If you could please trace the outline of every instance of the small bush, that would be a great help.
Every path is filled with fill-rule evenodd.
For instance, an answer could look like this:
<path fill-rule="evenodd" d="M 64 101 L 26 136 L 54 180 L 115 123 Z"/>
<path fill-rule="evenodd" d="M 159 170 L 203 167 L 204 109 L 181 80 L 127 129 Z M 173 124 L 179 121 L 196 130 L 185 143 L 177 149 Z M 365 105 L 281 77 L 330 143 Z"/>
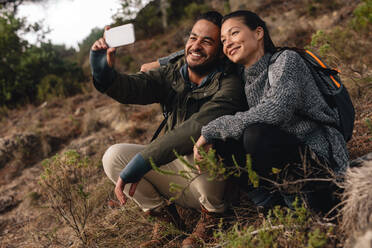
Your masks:
<path fill-rule="evenodd" d="M 194 2 L 192 2 L 192 3 L 185 7 L 185 12 L 186 18 L 190 19 L 194 19 L 195 18 L 201 14 L 211 9 L 210 8 L 210 7 L 205 4 L 201 4 Z"/>
<path fill-rule="evenodd" d="M 305 13 L 313 17 L 316 17 L 318 14 L 323 13 L 328 13 L 340 7 L 340 4 L 338 0 L 330 0 L 326 1 L 318 0 L 307 0 L 306 4 L 304 5 L 305 7 Z"/>
<path fill-rule="evenodd" d="M 299 205 L 298 201 L 296 200 L 293 205 L 294 209 L 292 210 L 288 208 L 277 206 L 271 210 L 269 212 L 265 218 L 261 218 L 256 225 L 252 224 L 246 226 L 242 226 L 238 223 L 233 226 L 227 231 L 220 229 L 214 233 L 219 245 L 218 247 L 255 247 L 259 248 L 274 247 L 309 247 L 316 248 L 324 247 L 328 244 L 335 243 L 334 236 L 334 229 L 332 224 L 320 225 L 319 220 L 311 215 L 304 205 Z"/>
<path fill-rule="evenodd" d="M 363 0 L 363 2 L 358 5 L 353 12 L 354 17 L 351 22 L 353 28 L 357 30 L 365 29 L 370 25 L 372 24 L 372 0 Z"/>
<path fill-rule="evenodd" d="M 41 175 L 40 184 L 43 190 L 42 194 L 47 198 L 49 205 L 55 212 L 55 214 L 73 230 L 84 246 L 87 243 L 86 228 L 87 221 L 93 210 L 90 203 L 90 190 L 88 187 L 88 180 L 94 170 L 88 165 L 88 160 L 82 157 L 75 151 L 70 150 L 61 155 L 57 155 L 50 159 L 43 161 L 44 173 Z"/>
<path fill-rule="evenodd" d="M 81 84 L 68 78 L 63 78 L 54 74 L 48 74 L 41 80 L 40 84 L 37 85 L 37 97 L 39 101 L 43 101 L 48 100 L 55 97 L 65 97 L 78 93 L 80 93 L 82 90 Z"/>
<path fill-rule="evenodd" d="M 24 19 L 20 19 L 11 14 L 0 14 L 0 29 L 1 33 L 0 40 L 0 52 L 1 56 L 0 65 L 0 106 L 13 107 L 28 103 L 35 103 L 38 98 L 38 86 L 45 77 L 48 78 L 48 75 L 53 74 L 61 79 L 68 86 L 63 85 L 63 89 L 68 88 L 68 93 L 71 92 L 70 86 L 76 81 L 83 81 L 85 78 L 81 69 L 76 64 L 71 62 L 71 56 L 75 53 L 75 49 L 68 49 L 64 46 L 58 45 L 54 45 L 49 42 L 42 41 L 37 45 L 31 45 L 19 36 L 20 33 L 36 32 L 41 27 L 35 24 L 32 28 L 26 25 Z M 43 80 L 45 84 L 51 83 L 51 78 Z"/>
<path fill-rule="evenodd" d="M 159 33 L 163 32 L 163 30 L 161 18 L 161 12 L 158 6 L 157 7 L 155 1 L 154 1 L 152 2 L 151 2 L 146 6 L 138 12 L 134 25 L 135 25 L 135 30 L 137 39 L 142 39 L 147 38 Z"/>
<path fill-rule="evenodd" d="M 367 118 L 366 117 L 365 122 L 368 128 L 370 137 L 370 141 L 372 141 L 372 123 L 371 119 Z"/>

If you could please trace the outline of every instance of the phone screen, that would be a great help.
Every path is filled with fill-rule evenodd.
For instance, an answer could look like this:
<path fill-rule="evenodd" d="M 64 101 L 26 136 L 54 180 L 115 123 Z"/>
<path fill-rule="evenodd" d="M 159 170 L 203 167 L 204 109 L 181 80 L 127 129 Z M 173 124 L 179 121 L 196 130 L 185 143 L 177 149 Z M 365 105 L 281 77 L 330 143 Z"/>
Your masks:
<path fill-rule="evenodd" d="M 130 23 L 131 24 L 126 24 L 121 26 L 115 27 L 105 31 L 105 40 L 109 47 L 117 47 L 126 45 L 134 43 L 135 42 L 134 25 Z"/>

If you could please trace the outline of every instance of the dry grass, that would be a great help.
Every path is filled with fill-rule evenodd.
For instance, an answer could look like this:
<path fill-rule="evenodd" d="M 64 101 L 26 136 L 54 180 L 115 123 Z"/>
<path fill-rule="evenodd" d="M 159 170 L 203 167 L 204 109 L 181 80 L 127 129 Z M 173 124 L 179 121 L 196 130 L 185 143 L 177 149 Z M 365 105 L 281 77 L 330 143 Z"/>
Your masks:
<path fill-rule="evenodd" d="M 343 184 L 344 192 L 342 195 L 342 200 L 344 204 L 340 212 L 342 218 L 341 227 L 348 238 L 359 236 L 372 222 L 372 183 L 371 179 L 372 177 L 372 159 L 370 155 L 370 161 L 365 161 L 357 167 L 348 169 L 345 176 L 345 180 Z"/>
<path fill-rule="evenodd" d="M 106 203 L 110 199 L 115 199 L 113 192 L 114 185 L 105 178 L 103 170 L 98 165 L 104 151 L 109 145 L 120 142 L 147 143 L 162 117 L 158 106 L 142 106 L 114 105 L 113 101 L 93 90 L 68 99 L 51 101 L 44 106 L 28 106 L 22 109 L 11 110 L 1 109 L 1 117 L 0 133 L 2 137 L 26 132 L 31 130 L 35 133 L 42 133 L 46 138 L 45 154 L 51 154 L 71 145 L 71 141 L 83 138 L 95 139 L 90 175 L 84 174 L 88 179 L 90 215 L 85 226 L 86 247 L 137 247 L 142 242 L 150 239 L 153 222 L 145 219 L 137 206 L 132 201 L 123 208 L 109 208 Z M 328 36 L 322 38 L 331 39 L 332 56 L 343 71 L 342 78 L 350 90 L 356 109 L 355 133 L 348 146 L 352 159 L 372 151 L 372 134 L 364 122 L 366 118 L 372 119 L 371 65 L 370 46 L 371 48 L 370 32 L 342 31 L 348 27 L 344 24 L 350 17 L 350 10 L 356 3 L 342 7 L 340 14 L 333 15 L 329 10 L 317 9 L 314 14 L 330 12 L 324 17 L 307 18 L 311 14 L 305 3 L 320 1 L 298 1 L 292 0 L 285 3 L 277 0 L 272 0 L 264 3 L 258 12 L 266 19 L 273 17 L 271 21 L 273 40 L 300 45 L 306 44 L 310 31 L 306 28 L 319 29 L 317 22 L 323 22 Z M 6 177 L 6 171 L 2 169 L 0 176 L 5 181 L 0 193 L 17 192 L 17 201 L 21 202 L 13 209 L 0 217 L 0 247 L 82 247 L 81 243 L 67 224 L 57 216 L 50 206 L 39 186 L 30 188 L 35 183 L 33 177 L 21 177 L 23 173 L 40 174 L 41 169 L 37 163 L 41 158 L 28 162 L 25 170 L 16 172 L 21 176 L 19 182 Z M 343 210 L 344 217 L 341 223 L 347 236 L 351 236 L 367 228 L 371 216 L 370 189 L 369 184 L 371 173 L 366 166 L 348 172 L 346 181 L 347 189 L 344 194 L 345 206 Z M 171 31 L 163 36 L 159 36 L 149 40 L 140 41 L 122 51 L 124 53 L 138 54 L 133 63 L 137 65 L 147 62 L 183 47 L 183 38 L 190 23 Z M 278 245 L 287 248 L 293 237 L 303 237 L 305 241 L 309 239 L 308 233 L 314 233 L 318 229 L 329 235 L 328 243 L 323 247 L 342 247 L 344 233 L 339 229 L 337 219 L 334 226 L 320 217 L 311 214 L 311 225 L 298 234 L 295 226 L 285 229 L 279 229 Z M 253 227 L 256 237 L 264 237 L 255 230 L 273 224 L 272 220 L 254 207 L 243 195 L 240 200 L 241 205 L 233 207 L 231 224 L 238 223 L 239 227 L 237 234 L 242 234 L 247 227 Z M 179 232 L 174 231 L 166 247 L 178 247 L 183 237 Z M 192 211 L 185 214 L 189 229 L 198 218 L 198 214 Z M 205 247 L 224 247 L 224 240 L 220 238 Z M 16 155 L 22 158 L 27 158 L 27 154 L 34 156 L 38 153 L 27 152 Z M 332 32 L 333 27 L 340 24 L 342 32 Z M 297 28 L 287 23 L 298 22 Z M 268 230 L 267 236 L 273 235 L 274 230 Z M 346 0 L 330 1 L 343 4 Z M 227 229 L 221 229 L 222 233 L 227 234 Z M 167 232 L 172 232 L 172 228 L 166 228 Z M 44 150 L 38 147 L 32 151 Z M 25 196 L 30 192 L 35 192 L 28 197 Z M 286 31 L 295 28 L 295 32 Z M 298 13 L 305 13 L 305 18 Z"/>

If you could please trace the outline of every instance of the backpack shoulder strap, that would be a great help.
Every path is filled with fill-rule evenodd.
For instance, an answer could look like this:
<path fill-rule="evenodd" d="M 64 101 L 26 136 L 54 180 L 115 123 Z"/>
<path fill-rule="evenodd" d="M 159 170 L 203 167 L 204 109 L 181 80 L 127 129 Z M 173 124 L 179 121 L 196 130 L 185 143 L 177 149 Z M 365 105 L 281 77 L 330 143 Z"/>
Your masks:
<path fill-rule="evenodd" d="M 151 142 L 156 139 L 166 124 L 169 116 L 169 114 L 171 111 L 168 107 L 172 102 L 174 97 L 176 94 L 176 92 L 172 89 L 171 89 L 167 97 L 166 104 L 164 104 L 163 109 L 163 114 L 164 118 L 163 120 L 155 132 L 150 142 Z"/>

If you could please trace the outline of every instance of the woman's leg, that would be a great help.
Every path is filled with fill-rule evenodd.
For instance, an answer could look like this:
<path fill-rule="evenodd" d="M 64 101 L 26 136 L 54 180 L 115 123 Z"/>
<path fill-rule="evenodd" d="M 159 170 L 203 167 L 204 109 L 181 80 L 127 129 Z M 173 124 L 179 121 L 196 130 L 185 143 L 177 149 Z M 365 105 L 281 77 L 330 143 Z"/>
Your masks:
<path fill-rule="evenodd" d="M 266 124 L 253 124 L 246 128 L 243 135 L 243 142 L 245 153 L 251 155 L 252 163 L 252 168 L 261 176 L 266 177 L 270 177 L 273 168 L 283 169 L 287 164 L 296 162 L 301 164 L 301 143 L 295 136 L 285 132 L 277 127 Z"/>
<path fill-rule="evenodd" d="M 314 156 L 310 156 L 310 151 L 305 148 L 295 136 L 287 133 L 275 126 L 264 124 L 255 124 L 249 126 L 244 132 L 242 140 L 238 141 L 229 139 L 225 142 L 217 142 L 216 145 L 217 152 L 231 164 L 229 157 L 233 154 L 239 158 L 239 164 L 244 166 L 246 161 L 244 160 L 245 154 L 250 154 L 252 161 L 252 168 L 259 176 L 274 180 L 278 179 L 278 183 L 284 179 L 288 181 L 309 178 L 315 179 L 318 178 L 324 179 L 331 175 L 327 170 L 327 163 L 323 160 L 315 159 Z M 334 194 L 337 188 L 333 182 L 327 182 L 313 181 L 315 182 L 301 183 L 298 187 L 298 192 L 304 195 L 310 207 L 316 211 L 328 212 L 338 201 Z M 247 186 L 248 178 L 247 174 L 243 174 L 238 182 L 241 187 L 250 190 Z M 277 168 L 284 171 L 279 176 L 279 180 L 272 172 L 273 167 Z M 260 180 L 260 186 L 274 186 L 262 180 Z M 303 159 L 306 159 L 306 170 L 303 166 Z"/>

